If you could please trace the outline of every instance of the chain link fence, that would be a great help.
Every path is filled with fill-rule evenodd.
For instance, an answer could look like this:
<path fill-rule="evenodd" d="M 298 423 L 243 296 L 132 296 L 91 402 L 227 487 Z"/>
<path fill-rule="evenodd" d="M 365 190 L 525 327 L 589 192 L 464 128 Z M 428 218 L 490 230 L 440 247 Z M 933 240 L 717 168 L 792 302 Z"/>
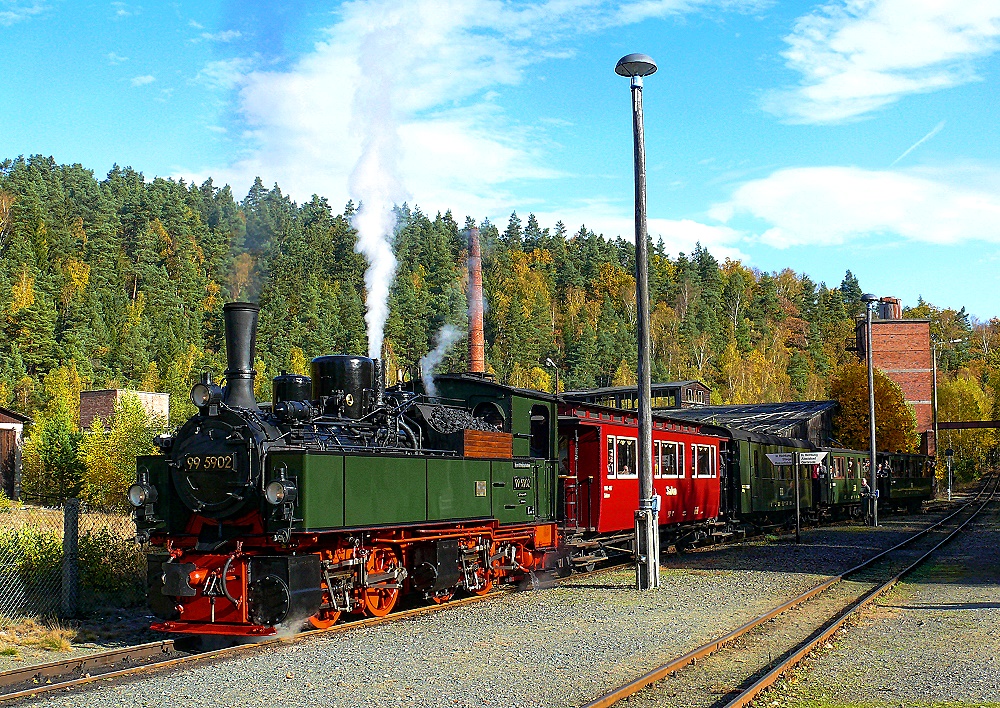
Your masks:
<path fill-rule="evenodd" d="M 145 598 L 146 548 L 136 542 L 134 524 L 130 515 L 86 507 L 76 500 L 70 500 L 54 506 L 9 503 L 0 508 L 0 616 L 51 616 L 72 617 L 101 609 L 129 607 L 144 604 Z"/>

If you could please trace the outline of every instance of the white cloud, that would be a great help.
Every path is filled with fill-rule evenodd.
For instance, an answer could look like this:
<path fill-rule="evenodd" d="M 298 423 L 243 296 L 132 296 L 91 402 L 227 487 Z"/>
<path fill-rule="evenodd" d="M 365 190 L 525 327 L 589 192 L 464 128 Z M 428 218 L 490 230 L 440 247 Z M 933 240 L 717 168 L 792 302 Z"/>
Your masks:
<path fill-rule="evenodd" d="M 142 75 L 131 78 L 131 86 L 136 87 L 147 85 L 152 83 L 156 81 L 155 77 L 151 75 Z"/>
<path fill-rule="evenodd" d="M 141 13 L 141 7 L 130 5 L 128 3 L 121 1 L 111 2 L 111 5 L 115 10 L 116 17 L 129 17 L 137 15 Z"/>
<path fill-rule="evenodd" d="M 804 245 L 824 246 L 863 241 L 886 235 L 923 243 L 952 244 L 968 241 L 1000 242 L 1000 197 L 994 187 L 1000 175 L 988 175 L 976 185 L 965 185 L 951 175 L 872 171 L 848 167 L 816 167 L 779 170 L 768 177 L 746 183 L 736 189 L 730 201 L 712 208 L 710 215 L 726 224 L 746 215 L 770 224 L 759 237 L 763 243 L 779 248 Z"/>
<path fill-rule="evenodd" d="M 234 58 L 214 61 L 207 63 L 195 78 L 196 82 L 215 89 L 230 90 L 241 84 L 244 80 L 252 65 L 252 60 L 245 58 Z"/>
<path fill-rule="evenodd" d="M 647 219 L 647 230 L 654 244 L 662 239 L 667 253 L 674 256 L 681 252 L 690 253 L 699 243 L 720 260 L 728 258 L 749 262 L 750 258 L 738 245 L 745 237 L 745 233 L 726 225 L 708 224 L 690 219 L 673 220 L 653 217 Z M 560 208 L 559 212 L 533 211 L 541 226 L 552 228 L 558 220 L 562 220 L 568 231 L 575 234 L 583 224 L 589 230 L 612 239 L 619 236 L 628 241 L 634 241 L 634 218 L 632 214 L 623 215 L 616 204 L 603 201 L 590 201 L 567 208 Z M 529 210 L 517 209 L 522 224 L 526 223 Z M 507 220 L 506 216 L 496 224 L 502 231 L 506 226 Z"/>
<path fill-rule="evenodd" d="M 833 123 L 858 117 L 892 103 L 909 94 L 941 90 L 980 79 L 975 70 L 975 60 L 995 52 L 1000 38 L 1000 5 L 994 0 L 943 2 L 939 0 L 836 0 L 797 20 L 791 34 L 784 39 L 790 47 L 783 53 L 788 67 L 803 75 L 798 86 L 767 94 L 764 108 L 797 123 Z"/>
<path fill-rule="evenodd" d="M 25 3 L 18 0 L 0 0 L 0 26 L 10 26 L 18 22 L 26 20 L 45 11 L 45 6 L 43 2 L 39 1 Z"/>
<path fill-rule="evenodd" d="M 205 32 L 200 35 L 201 39 L 208 41 L 211 41 L 227 43 L 242 36 L 240 31 L 235 30 L 226 30 L 213 33 Z"/>
<path fill-rule="evenodd" d="M 116 52 L 112 52 L 106 55 L 106 57 L 110 65 L 117 65 L 128 61 L 130 59 L 127 57 L 121 56 L 115 53 Z"/>
<path fill-rule="evenodd" d="M 358 90 L 373 90 L 368 61 L 391 66 L 388 102 L 401 145 L 398 163 L 408 199 L 430 211 L 452 207 L 457 214 L 495 215 L 515 205 L 510 192 L 516 183 L 557 177 L 540 148 L 544 148 L 545 123 L 526 125 L 502 113 L 495 105 L 496 90 L 521 82 L 526 72 L 541 61 L 570 55 L 580 34 L 711 5 L 753 7 L 758 1 L 722 2 L 718 0 L 651 0 L 617 3 L 606 0 L 550 0 L 532 5 L 493 0 L 355 0 L 341 5 L 337 22 L 315 48 L 287 71 L 250 71 L 247 65 L 230 66 L 216 61 L 200 73 L 199 80 L 226 88 L 239 87 L 238 108 L 250 133 L 250 147 L 242 159 L 226 168 L 211 167 L 212 174 L 242 189 L 258 174 L 267 184 L 277 182 L 298 200 L 320 192 L 337 205 L 348 199 L 348 177 L 361 152 L 366 126 L 353 119 Z M 372 51 L 372 37 L 392 37 Z"/>

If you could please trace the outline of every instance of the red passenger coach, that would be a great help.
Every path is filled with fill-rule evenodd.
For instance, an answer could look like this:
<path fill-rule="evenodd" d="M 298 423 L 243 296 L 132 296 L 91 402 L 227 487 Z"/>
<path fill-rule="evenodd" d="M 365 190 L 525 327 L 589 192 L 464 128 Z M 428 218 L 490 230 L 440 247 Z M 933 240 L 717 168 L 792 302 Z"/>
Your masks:
<path fill-rule="evenodd" d="M 639 487 L 638 462 L 638 423 L 636 412 L 586 404 L 561 405 L 559 419 L 560 465 L 567 540 L 571 546 L 580 543 L 594 551 L 609 544 L 616 550 L 625 550 L 617 541 L 626 541 L 634 532 L 634 514 L 638 506 Z M 713 532 L 718 524 L 720 505 L 720 478 L 724 473 L 720 451 L 721 438 L 701 433 L 698 425 L 656 414 L 652 422 L 654 490 L 661 498 L 659 519 L 662 541 L 682 543 L 695 540 Z"/>

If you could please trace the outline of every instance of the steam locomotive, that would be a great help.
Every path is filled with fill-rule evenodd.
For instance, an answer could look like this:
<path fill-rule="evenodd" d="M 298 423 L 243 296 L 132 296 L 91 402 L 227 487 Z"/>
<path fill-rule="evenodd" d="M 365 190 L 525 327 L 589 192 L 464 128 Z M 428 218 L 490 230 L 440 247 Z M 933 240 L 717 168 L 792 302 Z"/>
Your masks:
<path fill-rule="evenodd" d="M 386 388 L 379 360 L 356 356 L 321 356 L 311 362 L 311 377 L 283 373 L 272 381 L 272 402 L 260 405 L 254 397 L 254 350 L 259 307 L 249 303 L 225 304 L 227 383 L 221 388 L 206 373 L 190 394 L 198 411 L 175 432 L 156 439 L 160 454 L 137 458 L 137 481 L 129 490 L 139 540 L 161 549 L 148 556 L 148 600 L 158 618 L 153 629 L 171 632 L 261 636 L 305 626 L 329 627 L 345 613 L 385 616 L 406 596 L 443 603 L 459 593 L 485 594 L 497 583 L 515 581 L 542 570 L 563 573 L 594 564 L 615 553 L 631 553 L 633 515 L 638 498 L 637 427 L 634 413 L 562 400 L 548 394 L 501 385 L 481 373 L 436 376 L 436 397 L 426 395 L 419 381 Z M 792 476 L 763 462 L 764 452 L 815 449 L 809 442 L 757 436 L 657 415 L 654 422 L 654 490 L 660 497 L 661 540 L 681 546 L 787 520 L 793 512 Z M 829 471 L 803 469 L 803 509 L 812 514 L 851 513 L 861 505 L 853 469 L 861 470 L 860 453 L 832 451 Z M 885 466 L 907 471 L 906 484 L 892 486 L 919 499 L 931 492 L 926 460 L 885 458 Z"/>

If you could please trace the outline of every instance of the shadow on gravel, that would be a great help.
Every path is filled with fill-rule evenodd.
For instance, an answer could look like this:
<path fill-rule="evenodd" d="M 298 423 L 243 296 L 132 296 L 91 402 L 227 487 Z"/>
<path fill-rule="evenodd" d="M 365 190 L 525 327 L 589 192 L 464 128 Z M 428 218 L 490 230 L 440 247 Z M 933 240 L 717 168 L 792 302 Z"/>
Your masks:
<path fill-rule="evenodd" d="M 874 533 L 870 528 L 856 525 L 834 525 L 804 530 L 800 545 L 787 538 L 767 540 L 765 536 L 739 545 L 708 547 L 679 554 L 664 554 L 661 559 L 663 567 L 683 570 L 752 571 L 800 574 L 836 575 L 910 536 L 914 531 L 936 519 L 936 515 L 927 514 L 918 516 L 892 516 Z"/>
<path fill-rule="evenodd" d="M 916 610 L 929 610 L 946 611 L 969 610 L 996 609 L 1000 609 L 1000 603 L 996 602 L 976 602 L 972 603 L 945 603 L 934 605 L 884 605 L 884 607 L 893 609 Z"/>

